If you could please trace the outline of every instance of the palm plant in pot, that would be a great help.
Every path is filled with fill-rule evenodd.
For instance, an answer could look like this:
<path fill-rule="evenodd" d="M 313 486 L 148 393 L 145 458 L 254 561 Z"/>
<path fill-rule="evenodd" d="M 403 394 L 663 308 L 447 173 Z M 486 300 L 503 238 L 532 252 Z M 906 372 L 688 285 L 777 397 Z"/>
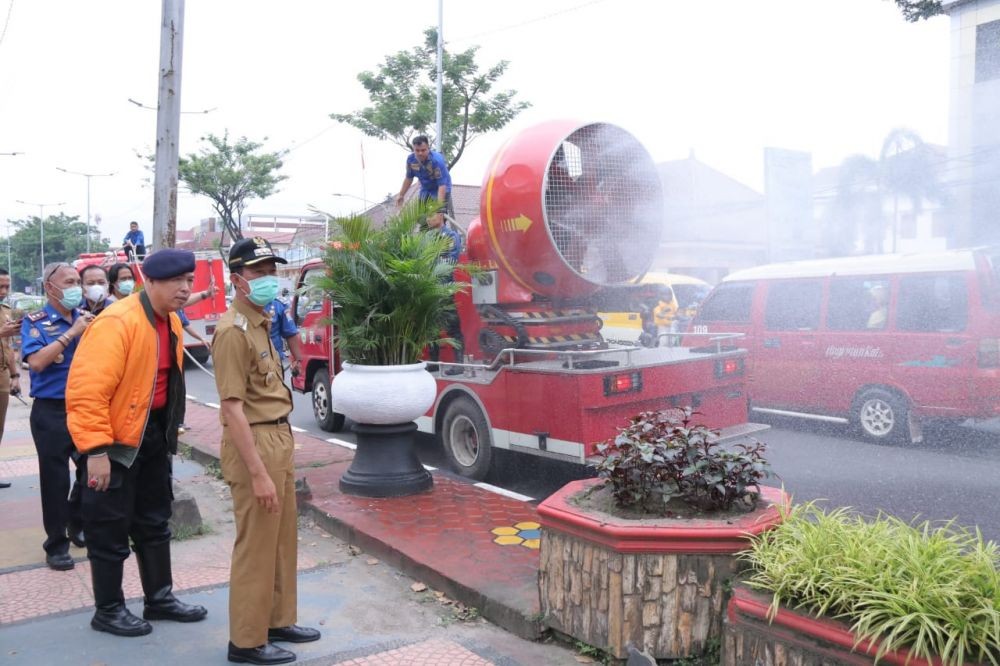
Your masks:
<path fill-rule="evenodd" d="M 454 294 L 466 285 L 449 280 L 455 266 L 440 259 L 450 248 L 450 240 L 434 231 L 418 231 L 420 222 L 430 211 L 418 205 L 407 206 L 378 228 L 366 217 L 331 218 L 333 238 L 323 253 L 328 274 L 315 282 L 335 304 L 333 319 L 343 370 L 336 375 L 331 386 L 332 407 L 354 421 L 359 444 L 352 465 L 339 482 L 342 492 L 375 497 L 408 495 L 432 488 L 431 475 L 420 465 L 413 449 L 414 419 L 426 412 L 436 396 L 436 384 L 420 359 L 430 342 L 452 342 L 438 339 L 448 313 L 454 309 Z"/>

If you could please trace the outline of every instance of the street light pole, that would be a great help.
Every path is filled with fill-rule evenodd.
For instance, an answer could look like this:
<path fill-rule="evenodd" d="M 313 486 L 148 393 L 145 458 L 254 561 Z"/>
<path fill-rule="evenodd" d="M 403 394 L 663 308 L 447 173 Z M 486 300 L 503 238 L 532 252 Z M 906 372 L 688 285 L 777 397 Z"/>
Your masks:
<path fill-rule="evenodd" d="M 41 275 L 44 270 L 45 264 L 44 241 L 44 207 L 49 206 L 57 206 L 62 205 L 66 202 L 50 203 L 34 203 L 21 200 L 15 200 L 19 203 L 26 205 L 35 206 L 39 206 L 40 232 L 40 253 L 41 265 L 39 274 Z"/>
<path fill-rule="evenodd" d="M 67 174 L 85 176 L 87 183 L 87 197 L 86 220 L 86 226 L 87 230 L 86 237 L 86 252 L 90 254 L 91 230 L 90 197 L 91 190 L 89 185 L 92 177 L 109 177 L 115 175 L 116 172 L 94 174 L 81 172 L 73 171 L 60 167 L 55 168 Z"/>

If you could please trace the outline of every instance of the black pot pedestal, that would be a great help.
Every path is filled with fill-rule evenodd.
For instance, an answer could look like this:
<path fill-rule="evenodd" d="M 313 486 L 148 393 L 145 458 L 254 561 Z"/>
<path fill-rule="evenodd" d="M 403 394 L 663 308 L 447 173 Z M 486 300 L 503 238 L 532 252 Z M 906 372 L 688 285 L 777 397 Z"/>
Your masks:
<path fill-rule="evenodd" d="M 352 464 L 340 479 L 339 488 L 344 494 L 376 498 L 407 496 L 432 490 L 433 484 L 432 476 L 420 463 L 414 449 L 414 434 L 418 427 L 413 421 L 400 424 L 384 425 L 354 424 L 353 429 L 357 437 L 357 446 Z"/>

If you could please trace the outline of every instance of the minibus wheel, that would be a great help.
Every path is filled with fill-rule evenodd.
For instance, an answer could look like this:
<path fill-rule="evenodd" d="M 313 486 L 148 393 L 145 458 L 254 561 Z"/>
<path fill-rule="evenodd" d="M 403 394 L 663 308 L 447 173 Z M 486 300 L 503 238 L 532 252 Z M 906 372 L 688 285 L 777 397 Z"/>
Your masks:
<path fill-rule="evenodd" d="M 441 439 L 444 453 L 451 466 L 459 475 L 481 481 L 488 475 L 492 460 L 492 440 L 490 430 L 486 419 L 479 407 L 469 398 L 459 397 L 447 406 L 442 424 Z"/>
<path fill-rule="evenodd" d="M 872 388 L 861 393 L 856 402 L 854 414 L 856 423 L 862 435 L 869 440 L 877 442 L 898 441 L 904 441 L 908 424 L 908 408 L 905 401 L 893 392 L 879 388 Z"/>

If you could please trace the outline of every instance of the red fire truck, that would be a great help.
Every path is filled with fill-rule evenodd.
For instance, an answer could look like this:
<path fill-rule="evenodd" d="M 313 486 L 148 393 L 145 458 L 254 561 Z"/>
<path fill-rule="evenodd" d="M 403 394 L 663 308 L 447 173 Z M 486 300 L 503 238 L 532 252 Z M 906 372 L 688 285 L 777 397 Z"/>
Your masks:
<path fill-rule="evenodd" d="M 196 258 L 195 277 L 193 291 L 205 290 L 213 280 L 218 288 L 213 298 L 197 302 L 183 309 L 192 326 L 206 339 L 210 339 L 214 333 L 217 321 L 226 310 L 224 262 L 216 251 L 195 252 Z M 121 263 L 129 265 L 136 277 L 137 285 L 142 283 L 143 277 L 140 263 L 130 262 L 122 250 L 99 253 L 82 254 L 73 262 L 77 270 L 87 265 L 98 265 L 106 270 L 116 263 Z M 209 358 L 209 350 L 189 334 L 185 332 L 185 346 L 189 354 L 196 360 L 203 363 Z"/>
<path fill-rule="evenodd" d="M 481 479 L 489 472 L 494 448 L 582 463 L 595 454 L 595 445 L 613 436 L 620 425 L 640 411 L 692 406 L 702 414 L 702 420 L 727 436 L 749 432 L 743 375 L 746 353 L 727 335 L 706 336 L 702 346 L 645 348 L 610 343 L 602 337 L 598 311 L 628 311 L 649 300 L 658 286 L 638 283 L 655 258 L 663 223 L 662 186 L 651 157 L 632 135 L 612 125 L 554 121 L 527 130 L 509 140 L 493 158 L 482 184 L 480 216 L 470 223 L 462 260 L 484 269 L 456 299 L 464 337 L 466 357 L 440 366 L 463 368 L 460 376 L 434 372 L 439 393 L 432 408 L 417 421 L 421 430 L 438 436 L 451 466 L 461 475 Z M 331 321 L 334 306 L 310 283 L 325 267 L 318 259 L 301 268 L 293 308 L 300 331 L 305 370 L 293 380 L 293 389 L 311 393 L 315 417 L 325 431 L 342 429 L 345 418 L 330 407 L 330 380 L 341 368 Z"/>

